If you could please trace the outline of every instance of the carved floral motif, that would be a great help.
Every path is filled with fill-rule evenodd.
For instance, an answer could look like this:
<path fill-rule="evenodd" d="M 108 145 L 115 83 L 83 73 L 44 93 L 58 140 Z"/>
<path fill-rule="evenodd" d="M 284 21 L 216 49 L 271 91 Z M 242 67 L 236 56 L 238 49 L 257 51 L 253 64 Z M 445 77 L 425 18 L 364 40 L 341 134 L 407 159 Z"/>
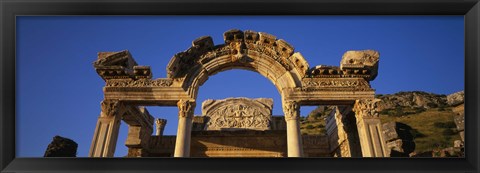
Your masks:
<path fill-rule="evenodd" d="M 128 79 L 114 79 L 110 80 L 107 80 L 106 85 L 108 87 L 167 87 L 172 85 L 173 81 L 172 79 L 157 79 L 153 80 L 149 79 L 140 79 L 136 80 Z"/>
<path fill-rule="evenodd" d="M 379 99 L 363 99 L 359 100 L 356 100 L 356 101 L 354 105 L 353 110 L 357 119 L 357 121 L 363 118 L 377 118 L 379 117 L 379 113 L 375 110 L 377 110 L 378 102 L 381 100 Z"/>
<path fill-rule="evenodd" d="M 284 101 L 283 110 L 284 108 L 285 118 L 287 120 L 298 119 L 299 117 L 300 111 L 300 107 L 297 103 L 296 101 L 286 101 L 285 103 Z"/>
<path fill-rule="evenodd" d="M 195 106 L 195 102 L 193 102 L 186 100 L 180 100 L 177 102 L 177 106 L 179 110 L 179 117 L 182 118 L 192 118 L 193 116 L 193 111 Z"/>
<path fill-rule="evenodd" d="M 364 80 L 354 79 L 345 80 L 337 79 L 330 79 L 326 78 L 328 79 L 321 79 L 305 81 L 304 84 L 305 87 L 355 87 L 370 88 L 370 86 L 368 82 Z"/>
<path fill-rule="evenodd" d="M 118 114 L 119 110 L 119 102 L 116 100 L 103 100 L 101 103 L 101 107 L 102 111 L 104 114 L 105 115 L 111 117 L 109 116 L 114 116 Z"/>

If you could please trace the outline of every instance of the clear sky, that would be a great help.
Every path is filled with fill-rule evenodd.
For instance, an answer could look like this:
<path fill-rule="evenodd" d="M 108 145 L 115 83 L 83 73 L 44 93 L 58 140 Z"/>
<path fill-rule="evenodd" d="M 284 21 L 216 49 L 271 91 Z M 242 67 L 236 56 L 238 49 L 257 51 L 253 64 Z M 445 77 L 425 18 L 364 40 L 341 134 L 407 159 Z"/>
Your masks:
<path fill-rule="evenodd" d="M 338 66 L 344 52 L 348 50 L 374 49 L 380 52 L 379 74 L 371 84 L 378 94 L 389 94 L 401 91 L 412 91 L 417 90 L 442 94 L 448 94 L 462 90 L 464 86 L 464 16 L 202 16 L 103 16 L 79 16 L 75 17 L 45 16 L 32 17 L 21 16 L 17 18 L 16 67 L 17 76 L 16 87 L 16 138 L 16 157 L 42 157 L 47 146 L 55 135 L 71 138 L 79 144 L 77 156 L 86 158 L 90 147 L 103 95 L 102 89 L 104 82 L 96 73 L 92 64 L 97 59 L 97 52 L 129 50 L 139 65 L 151 66 L 154 78 L 166 78 L 166 67 L 170 59 L 174 54 L 185 50 L 191 46 L 191 41 L 201 36 L 212 36 L 215 44 L 223 44 L 223 32 L 232 29 L 251 30 L 269 33 L 287 41 L 302 54 L 312 67 L 322 64 Z M 250 71 L 238 70 L 231 70 L 214 75 L 200 88 L 195 111 L 196 116 L 201 114 L 201 103 L 207 99 L 222 99 L 230 97 L 266 97 L 274 99 L 273 115 L 283 115 L 280 103 L 280 95 L 271 82 L 259 74 Z M 164 118 L 168 120 L 164 135 L 176 135 L 177 121 L 177 107 L 147 107 L 154 117 Z M 126 149 L 124 145 L 127 133 L 127 125 L 123 123 L 120 130 L 115 156 L 126 156 Z M 301 114 L 306 115 L 314 107 L 302 107 Z"/>

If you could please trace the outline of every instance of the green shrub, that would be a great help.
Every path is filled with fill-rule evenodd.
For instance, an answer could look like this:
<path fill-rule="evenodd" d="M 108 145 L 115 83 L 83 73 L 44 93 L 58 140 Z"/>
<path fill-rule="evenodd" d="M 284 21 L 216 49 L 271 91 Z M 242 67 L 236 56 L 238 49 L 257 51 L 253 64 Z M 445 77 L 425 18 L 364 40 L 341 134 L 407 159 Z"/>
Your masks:
<path fill-rule="evenodd" d="M 434 103 L 430 102 L 431 103 L 427 103 L 427 106 L 433 108 L 434 108 L 438 107 L 438 105 Z"/>
<path fill-rule="evenodd" d="M 442 135 L 449 136 L 454 135 L 457 133 L 455 131 L 449 128 L 445 129 L 444 129 L 442 133 L 444 134 Z"/>
<path fill-rule="evenodd" d="M 412 135 L 413 138 L 418 138 L 425 137 L 427 136 L 423 134 L 416 129 L 412 129 L 410 130 L 409 130 Z"/>
<path fill-rule="evenodd" d="M 426 111 L 426 109 L 422 107 L 416 107 L 415 109 L 414 107 L 415 113 L 420 113 Z"/>
<path fill-rule="evenodd" d="M 433 125 L 438 128 L 456 128 L 456 124 L 452 121 L 447 121 L 449 122 L 435 122 Z"/>
<path fill-rule="evenodd" d="M 395 112 L 395 116 L 400 116 L 405 115 L 405 112 L 404 112 L 402 107 L 398 106 L 400 107 L 396 107 Z"/>

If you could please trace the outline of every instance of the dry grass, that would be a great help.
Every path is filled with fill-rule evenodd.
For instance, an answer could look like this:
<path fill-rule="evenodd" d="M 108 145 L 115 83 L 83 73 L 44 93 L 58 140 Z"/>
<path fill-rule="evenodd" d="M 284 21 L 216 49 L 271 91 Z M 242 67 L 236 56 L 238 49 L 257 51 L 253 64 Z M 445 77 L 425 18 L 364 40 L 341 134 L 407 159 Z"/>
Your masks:
<path fill-rule="evenodd" d="M 405 116 L 398 117 L 383 115 L 380 116 L 382 123 L 391 122 L 400 122 L 409 125 L 413 129 L 422 134 L 414 139 L 416 145 L 415 152 L 419 153 L 429 151 L 439 147 L 441 148 L 452 147 L 455 140 L 459 140 L 460 136 L 456 133 L 452 135 L 445 135 L 444 132 L 447 129 L 434 126 L 434 123 L 438 122 L 445 123 L 453 121 L 454 112 L 452 112 L 450 108 L 446 108 L 443 112 L 437 109 L 428 110 L 424 112 L 416 114 L 412 114 Z M 454 131 L 456 129 L 451 129 Z"/>

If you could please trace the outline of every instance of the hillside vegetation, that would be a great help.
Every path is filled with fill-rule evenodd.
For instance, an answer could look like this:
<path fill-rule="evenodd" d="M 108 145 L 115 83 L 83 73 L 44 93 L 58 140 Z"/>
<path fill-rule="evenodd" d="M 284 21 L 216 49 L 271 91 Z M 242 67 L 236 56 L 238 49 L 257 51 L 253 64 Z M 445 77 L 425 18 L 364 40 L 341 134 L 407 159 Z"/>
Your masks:
<path fill-rule="evenodd" d="M 459 114 L 463 114 L 463 92 L 455 93 L 447 96 L 419 91 L 414 91 L 410 92 L 401 92 L 393 94 L 382 95 L 380 94 L 375 97 L 381 100 L 377 109 L 380 114 L 381 123 L 394 122 L 398 122 L 403 123 L 411 127 L 410 133 L 413 135 L 415 144 L 415 153 L 427 153 L 437 149 L 451 147 L 453 146 L 455 140 L 460 140 L 460 136 L 453 118 Z M 312 135 L 325 135 L 325 119 L 332 110 L 333 106 L 319 106 L 306 117 L 301 119 L 301 133 Z"/>

